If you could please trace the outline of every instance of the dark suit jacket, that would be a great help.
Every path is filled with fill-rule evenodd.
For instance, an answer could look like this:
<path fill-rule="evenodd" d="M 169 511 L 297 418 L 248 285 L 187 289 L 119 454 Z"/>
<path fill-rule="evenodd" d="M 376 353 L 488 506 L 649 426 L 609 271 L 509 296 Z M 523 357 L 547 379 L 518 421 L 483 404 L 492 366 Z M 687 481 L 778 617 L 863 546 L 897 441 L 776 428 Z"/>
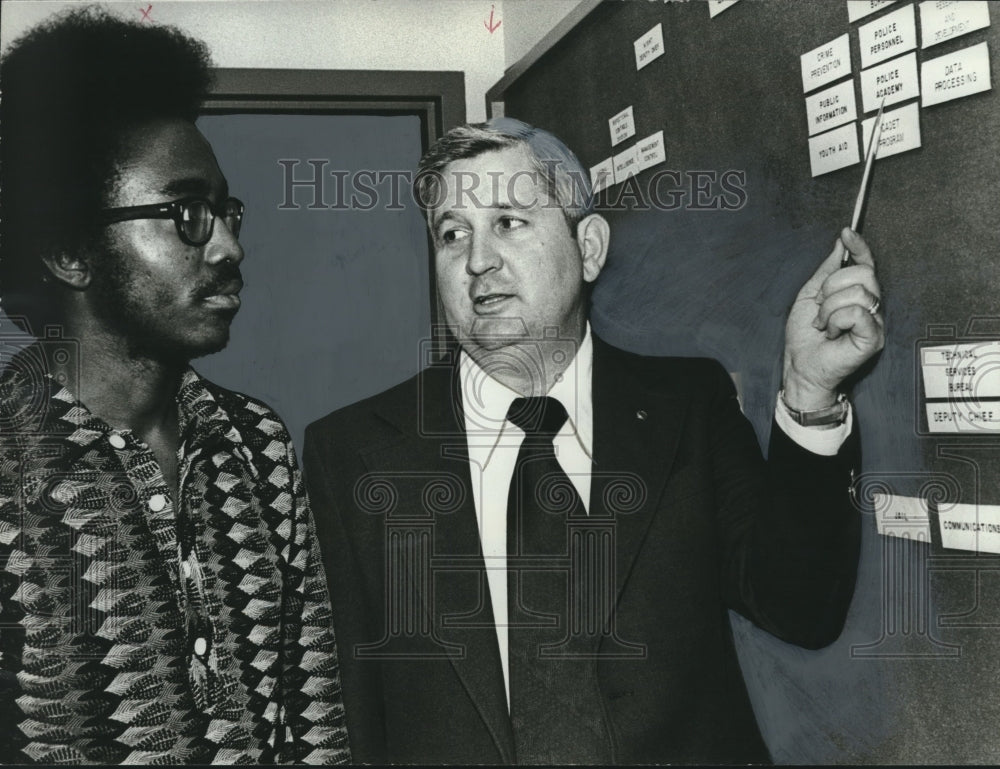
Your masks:
<path fill-rule="evenodd" d="M 731 607 L 783 640 L 813 649 L 829 644 L 838 636 L 853 592 L 859 547 L 859 519 L 847 496 L 858 447 L 852 439 L 836 458 L 819 457 L 799 448 L 774 425 L 766 464 L 752 428 L 740 412 L 731 381 L 721 366 L 709 360 L 641 357 L 616 350 L 595 338 L 593 378 L 594 430 L 591 518 L 615 521 L 614 637 L 604 639 L 588 664 L 597 666 L 597 691 L 580 695 L 599 697 L 611 737 L 610 753 L 617 763 L 768 761 L 737 661 L 727 611 Z M 384 393 L 329 415 L 307 428 L 305 450 L 307 481 L 332 596 L 348 728 L 354 759 L 363 762 L 496 763 L 513 761 L 513 743 L 471 489 L 460 394 L 453 366 L 447 361 Z"/>

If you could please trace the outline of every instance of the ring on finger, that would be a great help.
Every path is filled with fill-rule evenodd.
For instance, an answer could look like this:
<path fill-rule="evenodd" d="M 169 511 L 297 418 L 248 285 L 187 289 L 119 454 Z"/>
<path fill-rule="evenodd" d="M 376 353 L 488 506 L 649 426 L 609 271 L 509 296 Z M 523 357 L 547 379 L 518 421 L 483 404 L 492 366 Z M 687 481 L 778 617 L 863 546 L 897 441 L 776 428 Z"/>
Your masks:
<path fill-rule="evenodd" d="M 877 314 L 879 310 L 881 305 L 881 300 L 879 296 L 875 296 L 871 304 L 867 309 L 867 312 L 873 316 Z"/>

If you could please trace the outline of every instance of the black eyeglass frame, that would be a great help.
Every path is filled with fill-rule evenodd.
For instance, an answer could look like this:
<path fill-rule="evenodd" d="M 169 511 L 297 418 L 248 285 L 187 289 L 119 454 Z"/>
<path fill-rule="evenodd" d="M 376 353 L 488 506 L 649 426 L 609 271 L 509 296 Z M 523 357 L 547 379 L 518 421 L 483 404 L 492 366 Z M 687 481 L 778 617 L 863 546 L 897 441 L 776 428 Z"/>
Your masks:
<path fill-rule="evenodd" d="M 235 203 L 235 219 L 225 224 L 238 240 L 245 209 L 243 202 L 234 197 L 229 197 L 217 208 L 205 197 L 188 197 L 164 203 L 105 209 L 101 211 L 102 223 L 107 224 L 140 219 L 173 219 L 179 238 L 187 245 L 199 247 L 208 243 L 214 232 L 214 223 L 217 218 L 227 219 L 226 211 Z M 189 237 L 184 231 L 184 211 L 193 203 L 205 204 L 212 216 L 205 238 L 199 242 Z"/>

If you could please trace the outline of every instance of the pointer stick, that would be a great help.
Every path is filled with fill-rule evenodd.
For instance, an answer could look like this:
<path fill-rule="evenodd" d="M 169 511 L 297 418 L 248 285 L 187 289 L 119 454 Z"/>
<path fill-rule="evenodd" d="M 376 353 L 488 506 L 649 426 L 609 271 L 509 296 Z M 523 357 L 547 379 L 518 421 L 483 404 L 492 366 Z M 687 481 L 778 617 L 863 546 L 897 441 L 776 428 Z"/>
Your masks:
<path fill-rule="evenodd" d="M 881 123 L 885 99 L 883 99 L 873 125 L 862 179 L 855 206 L 850 228 L 857 233 L 868 184 L 881 132 Z M 841 267 L 847 267 L 851 262 L 850 251 L 845 250 L 841 263 Z"/>

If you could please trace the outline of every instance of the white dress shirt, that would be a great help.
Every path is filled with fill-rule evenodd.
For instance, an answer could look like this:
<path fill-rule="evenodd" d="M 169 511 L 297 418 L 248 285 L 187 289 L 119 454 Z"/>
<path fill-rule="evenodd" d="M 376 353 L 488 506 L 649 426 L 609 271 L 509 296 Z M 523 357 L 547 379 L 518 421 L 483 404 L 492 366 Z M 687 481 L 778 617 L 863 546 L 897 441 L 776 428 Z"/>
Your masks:
<path fill-rule="evenodd" d="M 506 558 L 507 504 L 510 484 L 524 432 L 505 418 L 510 404 L 519 394 L 491 377 L 462 351 L 459 366 L 472 487 L 509 707 L 508 618 Z M 588 322 L 584 338 L 574 358 L 546 395 L 560 400 L 569 417 L 553 442 L 557 460 L 575 487 L 589 514 L 593 432 L 592 375 L 593 361 L 593 342 Z M 850 409 L 845 424 L 832 429 L 802 426 L 793 420 L 779 398 L 776 407 L 776 423 L 796 443 L 814 453 L 830 456 L 835 455 L 850 433 L 852 422 Z"/>

